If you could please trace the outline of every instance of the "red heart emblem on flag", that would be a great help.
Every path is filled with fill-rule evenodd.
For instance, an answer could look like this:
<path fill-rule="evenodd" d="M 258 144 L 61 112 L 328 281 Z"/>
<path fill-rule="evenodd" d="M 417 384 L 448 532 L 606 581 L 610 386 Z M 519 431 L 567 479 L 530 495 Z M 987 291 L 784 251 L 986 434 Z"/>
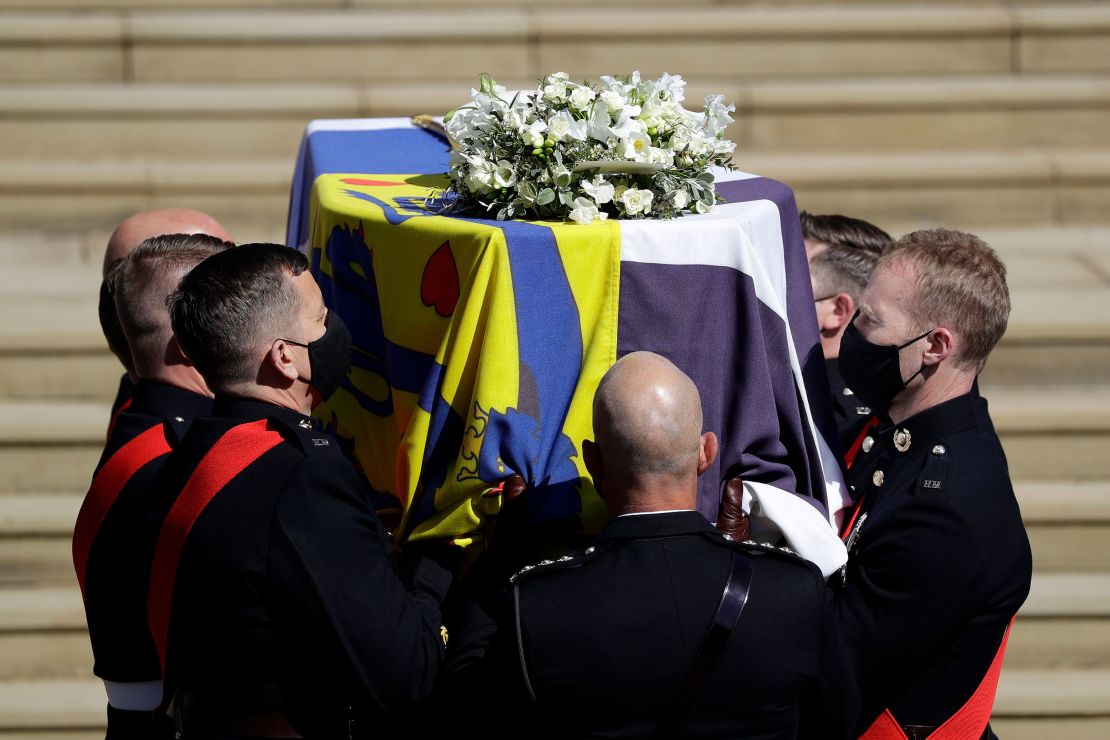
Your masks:
<path fill-rule="evenodd" d="M 421 281 L 421 299 L 425 306 L 434 307 L 438 315 L 447 317 L 453 314 L 460 295 L 460 289 L 458 273 L 449 242 L 445 242 L 432 254 L 425 266 Z"/>

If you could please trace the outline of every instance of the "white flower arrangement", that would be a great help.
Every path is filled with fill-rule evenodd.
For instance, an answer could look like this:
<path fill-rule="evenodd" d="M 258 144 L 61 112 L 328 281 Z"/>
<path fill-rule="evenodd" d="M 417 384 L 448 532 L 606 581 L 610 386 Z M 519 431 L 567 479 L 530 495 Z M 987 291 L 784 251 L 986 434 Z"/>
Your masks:
<path fill-rule="evenodd" d="M 723 136 L 736 107 L 724 104 L 722 95 L 707 96 L 702 113 L 684 109 L 685 83 L 681 76 L 665 74 L 657 80 L 642 81 L 638 72 L 623 78 L 603 76 L 599 85 L 571 83 L 567 74 L 560 72 L 547 76 L 535 90 L 510 92 L 483 74 L 479 89 L 471 91 L 472 103 L 445 116 L 445 128 L 453 144 L 447 200 L 456 212 L 499 219 L 568 219 L 584 224 L 609 218 L 672 218 L 688 211 L 707 213 L 717 201 L 711 165 L 730 169 L 735 144 Z"/>

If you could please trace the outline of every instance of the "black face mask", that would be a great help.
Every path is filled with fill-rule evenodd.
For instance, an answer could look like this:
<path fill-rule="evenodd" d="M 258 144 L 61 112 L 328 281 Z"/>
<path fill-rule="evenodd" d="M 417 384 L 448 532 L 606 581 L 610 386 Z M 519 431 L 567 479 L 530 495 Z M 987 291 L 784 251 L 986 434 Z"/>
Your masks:
<path fill-rule="evenodd" d="M 840 371 L 846 384 L 861 401 L 880 413 L 886 413 L 893 398 L 905 388 L 908 383 L 924 370 L 924 364 L 910 378 L 903 380 L 900 372 L 899 351 L 931 333 L 932 329 L 900 345 L 879 345 L 866 341 L 855 325 L 855 321 L 859 314 L 858 309 L 842 336 L 838 362 Z"/>
<path fill-rule="evenodd" d="M 310 379 L 297 377 L 318 390 L 323 400 L 327 399 L 337 390 L 350 369 L 352 358 L 352 338 L 344 322 L 338 314 L 329 310 L 325 332 L 321 337 L 306 344 L 285 339 L 287 343 L 307 348 L 312 375 Z"/>

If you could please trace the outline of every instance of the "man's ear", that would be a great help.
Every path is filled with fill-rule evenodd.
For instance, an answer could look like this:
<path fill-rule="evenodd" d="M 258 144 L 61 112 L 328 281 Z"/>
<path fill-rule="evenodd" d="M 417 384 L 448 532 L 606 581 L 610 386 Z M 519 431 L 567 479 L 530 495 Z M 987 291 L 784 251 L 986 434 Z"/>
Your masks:
<path fill-rule="evenodd" d="M 847 325 L 851 321 L 856 309 L 856 305 L 855 301 L 849 294 L 841 292 L 835 295 L 832 300 L 832 308 L 830 312 L 826 317 L 825 325 L 823 327 L 833 332 L 837 332 Z"/>
<path fill-rule="evenodd" d="M 267 360 L 274 370 L 291 382 L 300 378 L 300 373 L 297 368 L 292 346 L 283 340 L 278 339 L 271 345 Z"/>
<path fill-rule="evenodd" d="M 167 366 L 179 365 L 192 366 L 192 362 L 183 351 L 175 335 L 171 335 L 167 345 L 164 360 Z"/>
<path fill-rule="evenodd" d="M 923 356 L 923 366 L 934 366 L 951 356 L 954 350 L 954 336 L 946 327 L 937 327 L 927 339 L 928 344 Z"/>
<path fill-rule="evenodd" d="M 604 474 L 599 448 L 595 442 L 588 439 L 583 440 L 581 452 L 585 466 L 590 475 L 593 480 L 595 487 L 600 493 L 601 484 Z"/>
<path fill-rule="evenodd" d="M 697 473 L 699 477 L 711 466 L 716 459 L 718 452 L 718 441 L 715 433 L 710 431 L 704 433 L 701 437 L 698 459 Z"/>

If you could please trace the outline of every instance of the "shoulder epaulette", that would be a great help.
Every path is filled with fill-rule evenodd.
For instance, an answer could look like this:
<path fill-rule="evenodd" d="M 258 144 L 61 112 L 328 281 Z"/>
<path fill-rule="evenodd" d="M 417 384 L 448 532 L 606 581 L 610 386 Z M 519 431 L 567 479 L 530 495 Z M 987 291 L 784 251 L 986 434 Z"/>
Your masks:
<path fill-rule="evenodd" d="M 769 542 L 759 542 L 751 539 L 738 542 L 728 540 L 732 545 L 754 550 L 757 552 L 766 553 L 793 560 L 804 561 L 804 559 L 789 547 L 780 545 L 775 545 Z"/>
<path fill-rule="evenodd" d="M 284 436 L 291 441 L 295 440 L 306 455 L 328 450 L 336 446 L 336 442 L 324 432 L 314 428 L 310 425 L 305 426 L 276 416 L 272 416 L 268 419 L 284 432 Z"/>
<path fill-rule="evenodd" d="M 553 560 L 549 559 L 542 560 L 537 563 L 524 566 L 516 573 L 510 577 L 510 583 L 515 585 L 523 578 L 563 569 L 570 567 L 576 567 L 587 562 L 603 548 L 596 546 L 591 546 L 580 552 L 568 554 Z"/>

